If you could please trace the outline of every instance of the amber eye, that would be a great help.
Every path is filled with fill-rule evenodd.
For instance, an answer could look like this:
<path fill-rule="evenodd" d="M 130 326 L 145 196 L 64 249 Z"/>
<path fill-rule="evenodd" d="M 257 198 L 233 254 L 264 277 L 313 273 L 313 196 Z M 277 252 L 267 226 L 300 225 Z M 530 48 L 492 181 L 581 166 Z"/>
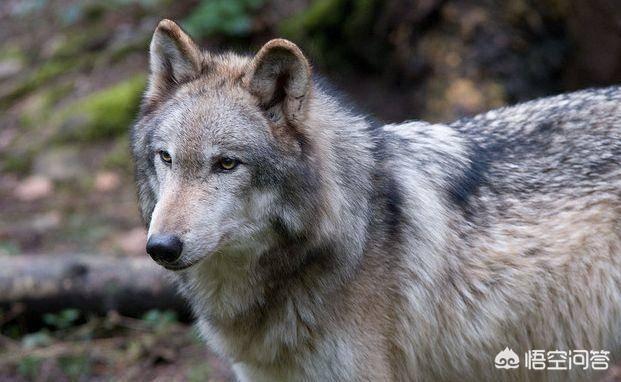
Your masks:
<path fill-rule="evenodd" d="M 171 164 L 172 162 L 172 158 L 170 154 L 167 151 L 161 150 L 159 151 L 159 155 L 162 161 L 168 164 Z"/>
<path fill-rule="evenodd" d="M 231 170 L 235 168 L 238 164 L 238 161 L 234 159 L 225 157 L 221 159 L 219 163 L 220 167 L 224 170 Z"/>

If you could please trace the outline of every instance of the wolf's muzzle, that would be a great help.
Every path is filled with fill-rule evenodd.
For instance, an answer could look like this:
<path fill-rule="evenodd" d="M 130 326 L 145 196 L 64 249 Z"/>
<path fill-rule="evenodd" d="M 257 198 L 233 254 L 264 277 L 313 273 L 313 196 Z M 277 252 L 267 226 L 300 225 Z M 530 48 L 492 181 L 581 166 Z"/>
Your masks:
<path fill-rule="evenodd" d="M 146 247 L 147 252 L 157 263 L 171 263 L 177 260 L 180 256 L 183 249 L 183 243 L 177 236 L 168 234 L 153 234 L 148 240 Z"/>

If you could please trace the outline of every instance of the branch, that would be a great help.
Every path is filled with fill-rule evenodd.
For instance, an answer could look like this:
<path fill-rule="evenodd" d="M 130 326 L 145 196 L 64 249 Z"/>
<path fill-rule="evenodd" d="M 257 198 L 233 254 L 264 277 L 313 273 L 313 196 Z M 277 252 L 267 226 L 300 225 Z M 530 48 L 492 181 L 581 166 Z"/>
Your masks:
<path fill-rule="evenodd" d="M 38 316 L 43 313 L 57 311 L 68 308 L 76 308 L 84 312 L 103 314 L 113 309 L 123 315 L 137 316 L 150 309 L 171 309 L 187 316 L 186 305 L 179 295 L 171 281 L 157 265 L 147 258 L 134 258 L 91 255 L 63 255 L 37 256 L 24 255 L 20 256 L 0 256 L 0 309 L 10 312 L 12 307 L 19 306 L 20 316 Z"/>

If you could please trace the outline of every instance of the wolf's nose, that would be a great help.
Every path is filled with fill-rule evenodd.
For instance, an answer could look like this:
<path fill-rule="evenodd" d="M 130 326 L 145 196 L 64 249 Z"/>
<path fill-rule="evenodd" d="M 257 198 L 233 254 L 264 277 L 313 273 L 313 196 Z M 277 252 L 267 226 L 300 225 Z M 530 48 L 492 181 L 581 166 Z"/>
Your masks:
<path fill-rule="evenodd" d="M 171 263 L 178 259 L 181 254 L 183 247 L 183 243 L 177 236 L 168 234 L 155 234 L 150 236 L 147 243 L 146 248 L 147 253 L 156 261 L 161 262 Z"/>

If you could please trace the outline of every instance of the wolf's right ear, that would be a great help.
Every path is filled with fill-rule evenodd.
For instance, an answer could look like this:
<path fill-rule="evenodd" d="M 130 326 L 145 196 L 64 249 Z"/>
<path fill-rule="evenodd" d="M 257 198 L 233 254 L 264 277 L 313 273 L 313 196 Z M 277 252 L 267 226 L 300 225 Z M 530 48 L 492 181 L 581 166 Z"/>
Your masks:
<path fill-rule="evenodd" d="M 196 43 L 173 21 L 164 18 L 158 25 L 153 35 L 150 46 L 150 74 L 149 83 L 145 98 L 147 102 L 156 102 L 168 93 L 176 86 L 197 77 L 201 73 L 203 62 L 203 55 Z"/>

